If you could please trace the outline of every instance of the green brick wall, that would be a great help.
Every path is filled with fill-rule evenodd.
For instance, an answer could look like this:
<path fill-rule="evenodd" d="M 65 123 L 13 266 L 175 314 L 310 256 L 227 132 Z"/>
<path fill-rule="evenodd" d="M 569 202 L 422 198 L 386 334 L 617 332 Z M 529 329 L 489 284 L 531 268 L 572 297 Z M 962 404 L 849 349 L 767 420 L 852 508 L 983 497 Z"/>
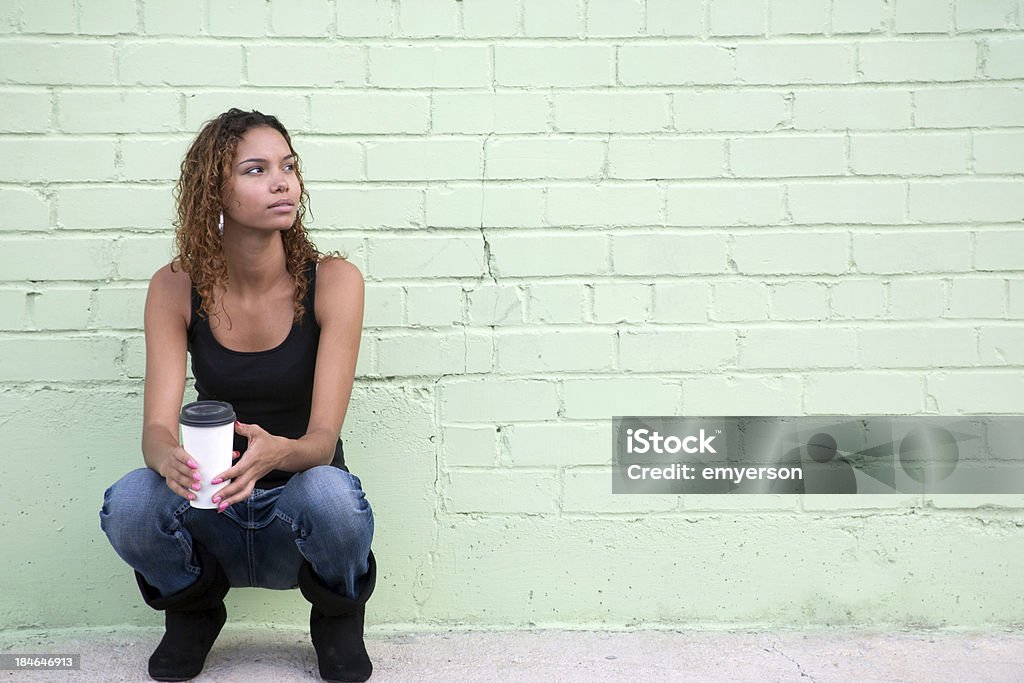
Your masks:
<path fill-rule="evenodd" d="M 1024 413 L 1024 1 L 991 0 L 0 0 L 0 446 L 4 455 L 0 628 L 158 624 L 98 527 L 103 489 L 142 461 L 139 448 L 144 362 L 142 310 L 148 278 L 171 257 L 172 187 L 182 153 L 202 122 L 231 106 L 262 109 L 282 118 L 304 160 L 318 245 L 347 252 L 367 278 L 367 308 L 357 381 L 343 434 L 348 458 L 375 508 L 380 577 L 368 621 L 381 628 L 671 625 L 797 627 L 834 625 L 997 627 L 1024 619 L 1024 496 L 611 496 L 608 418 L 616 414 L 758 415 Z M 308 606 L 296 593 L 236 589 L 228 597 L 232 621 L 305 623 Z"/>

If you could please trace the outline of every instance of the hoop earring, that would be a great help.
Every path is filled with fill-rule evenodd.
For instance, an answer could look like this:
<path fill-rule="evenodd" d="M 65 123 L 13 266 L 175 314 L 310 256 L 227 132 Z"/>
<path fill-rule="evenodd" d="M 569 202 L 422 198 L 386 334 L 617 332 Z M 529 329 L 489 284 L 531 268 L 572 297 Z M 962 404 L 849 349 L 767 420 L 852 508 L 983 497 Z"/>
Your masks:
<path fill-rule="evenodd" d="M 221 210 L 219 215 L 218 232 L 219 236 L 223 237 L 224 231 L 224 217 L 223 210 Z"/>

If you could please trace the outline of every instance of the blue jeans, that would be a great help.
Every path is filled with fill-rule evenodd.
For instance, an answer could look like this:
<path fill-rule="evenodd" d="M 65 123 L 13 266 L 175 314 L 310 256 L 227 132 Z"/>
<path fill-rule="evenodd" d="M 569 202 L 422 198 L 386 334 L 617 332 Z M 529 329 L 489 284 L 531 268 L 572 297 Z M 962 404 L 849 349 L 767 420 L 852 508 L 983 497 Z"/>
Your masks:
<path fill-rule="evenodd" d="M 172 492 L 159 474 L 148 468 L 134 469 L 106 490 L 99 523 L 117 554 L 165 598 L 191 585 L 201 573 L 193 551 L 193 538 L 210 551 L 222 566 L 232 587 L 264 587 L 274 589 L 295 589 L 298 573 L 304 558 L 332 591 L 354 599 L 362 586 L 360 579 L 368 572 L 368 557 L 374 529 L 373 514 L 358 477 L 334 466 L 318 466 L 292 476 L 284 486 L 266 490 L 256 488 L 246 500 L 232 505 L 224 511 L 191 508 L 189 501 Z"/>

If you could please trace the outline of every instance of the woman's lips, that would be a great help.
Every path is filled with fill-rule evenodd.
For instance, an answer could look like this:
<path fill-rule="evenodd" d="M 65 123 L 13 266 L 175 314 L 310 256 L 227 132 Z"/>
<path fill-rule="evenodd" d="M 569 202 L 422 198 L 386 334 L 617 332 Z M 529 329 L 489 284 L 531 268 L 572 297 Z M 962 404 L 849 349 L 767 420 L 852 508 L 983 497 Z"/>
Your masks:
<path fill-rule="evenodd" d="M 289 203 L 281 203 L 270 206 L 269 208 L 271 211 L 283 213 L 291 212 L 295 208 L 293 204 Z"/>

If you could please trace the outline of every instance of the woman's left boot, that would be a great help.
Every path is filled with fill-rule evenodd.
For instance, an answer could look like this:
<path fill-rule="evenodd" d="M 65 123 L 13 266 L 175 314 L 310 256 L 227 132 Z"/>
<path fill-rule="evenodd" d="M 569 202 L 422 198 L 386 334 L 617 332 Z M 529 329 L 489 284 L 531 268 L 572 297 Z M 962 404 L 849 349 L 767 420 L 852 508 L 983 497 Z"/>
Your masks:
<path fill-rule="evenodd" d="M 372 665 L 365 647 L 363 638 L 365 604 L 375 588 L 376 568 L 375 559 L 371 550 L 368 556 L 368 572 L 360 581 L 363 586 L 355 600 L 331 591 L 319 576 L 314 573 L 310 564 L 304 560 L 298 576 L 299 587 L 304 597 L 311 603 L 310 624 L 311 639 L 316 652 L 320 675 L 325 681 L 342 682 L 364 682 L 372 675 Z"/>

